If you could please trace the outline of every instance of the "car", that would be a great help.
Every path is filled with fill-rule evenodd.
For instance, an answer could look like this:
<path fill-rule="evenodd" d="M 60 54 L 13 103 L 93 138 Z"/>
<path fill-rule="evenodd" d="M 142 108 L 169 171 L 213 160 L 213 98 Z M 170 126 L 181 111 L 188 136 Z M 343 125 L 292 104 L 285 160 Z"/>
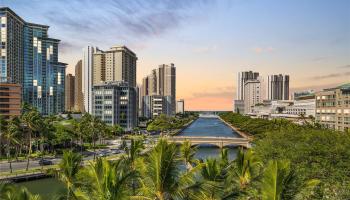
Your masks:
<path fill-rule="evenodd" d="M 107 153 L 109 152 L 103 151 L 101 152 L 96 156 L 101 157 L 105 157 L 109 154 Z"/>
<path fill-rule="evenodd" d="M 38 161 L 39 165 L 43 166 L 46 165 L 53 165 L 53 162 L 51 160 L 45 159 L 41 159 L 40 161 L 39 159 L 39 163 Z"/>

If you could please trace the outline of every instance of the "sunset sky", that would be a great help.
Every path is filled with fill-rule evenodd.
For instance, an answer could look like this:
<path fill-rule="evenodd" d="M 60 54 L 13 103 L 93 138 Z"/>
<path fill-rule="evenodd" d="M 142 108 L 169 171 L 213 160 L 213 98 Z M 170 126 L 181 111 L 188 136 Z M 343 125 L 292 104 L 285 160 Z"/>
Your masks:
<path fill-rule="evenodd" d="M 350 0 L 180 0 L 105 0 L 101 1 L 65 0 L 2 0 L 0 5 L 9 7 L 28 22 L 50 25 L 49 36 L 61 40 L 59 60 L 68 64 L 67 73 L 74 73 L 74 66 L 82 56 L 82 48 L 87 45 L 93 45 L 105 50 L 114 45 L 126 45 L 138 55 L 137 71 L 138 82 L 154 68 L 163 63 L 174 63 L 177 69 L 177 98 L 185 98 L 186 110 L 232 110 L 235 93 L 237 71 L 254 70 L 259 72 L 264 76 L 274 73 L 290 74 L 291 80 L 290 85 L 292 90 L 317 89 L 338 85 L 350 81 Z"/>

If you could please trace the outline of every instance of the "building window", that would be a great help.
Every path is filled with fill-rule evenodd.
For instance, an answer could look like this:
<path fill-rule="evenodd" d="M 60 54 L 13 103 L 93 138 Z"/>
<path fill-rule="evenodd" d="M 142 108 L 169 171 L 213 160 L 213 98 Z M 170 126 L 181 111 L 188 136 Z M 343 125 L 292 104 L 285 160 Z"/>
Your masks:
<path fill-rule="evenodd" d="M 62 73 L 58 72 L 57 83 L 59 86 L 61 83 L 61 74 Z"/>

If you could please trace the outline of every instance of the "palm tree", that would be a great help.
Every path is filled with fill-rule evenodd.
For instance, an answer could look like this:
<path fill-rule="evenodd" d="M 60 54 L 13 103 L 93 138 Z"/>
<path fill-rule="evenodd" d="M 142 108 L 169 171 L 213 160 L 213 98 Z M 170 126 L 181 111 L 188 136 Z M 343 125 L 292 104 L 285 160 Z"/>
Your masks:
<path fill-rule="evenodd" d="M 92 145 L 94 152 L 94 160 L 96 157 L 96 141 L 102 134 L 105 130 L 105 126 L 101 121 L 100 119 L 91 115 L 87 113 L 86 112 L 83 117 L 81 122 L 83 127 L 83 131 L 84 131 L 86 135 L 89 139 L 92 144 Z"/>
<path fill-rule="evenodd" d="M 221 168 L 220 161 L 217 160 L 213 158 L 210 158 L 206 159 L 202 166 L 201 175 L 203 179 L 201 182 L 203 188 L 212 188 L 208 190 L 205 190 L 205 199 L 220 199 L 221 196 L 223 192 L 223 185 L 224 177 L 223 168 Z"/>
<path fill-rule="evenodd" d="M 41 117 L 38 111 L 34 109 L 30 109 L 22 115 L 22 120 L 25 124 L 27 128 L 28 147 L 27 154 L 27 163 L 26 170 L 28 170 L 29 166 L 29 160 L 32 150 L 32 136 L 33 132 L 39 130 L 39 126 L 41 118 Z"/>
<path fill-rule="evenodd" d="M 293 199 L 304 190 L 311 191 L 313 190 L 315 186 L 319 184 L 319 180 L 313 179 L 307 181 L 303 184 L 296 188 L 291 189 L 296 177 L 295 172 L 291 167 L 290 161 L 286 160 L 270 160 L 267 165 L 264 172 L 261 184 L 261 194 L 262 200 L 286 200 Z"/>
<path fill-rule="evenodd" d="M 181 163 L 181 159 L 179 155 L 179 149 L 175 143 L 169 143 L 164 139 L 160 139 L 156 145 L 151 151 L 147 157 L 146 160 L 147 167 L 143 173 L 142 185 L 139 196 L 145 199 L 155 199 L 159 200 L 178 199 L 183 199 L 188 188 L 188 187 L 192 186 L 193 182 L 192 174 L 188 173 L 187 172 L 183 173 L 180 168 Z"/>
<path fill-rule="evenodd" d="M 9 120 L 5 129 L 5 133 L 4 136 L 7 142 L 7 146 L 6 144 L 7 150 L 7 155 L 9 163 L 10 171 L 12 174 L 12 160 L 11 151 L 13 147 L 19 144 L 19 142 L 20 138 L 19 138 L 21 130 L 20 123 L 18 117 L 14 117 Z M 16 156 L 17 154 L 17 150 L 16 151 Z M 18 148 L 14 148 L 16 149 Z"/>
<path fill-rule="evenodd" d="M 137 139 L 138 140 L 132 139 L 131 140 L 130 148 L 125 148 L 126 150 L 127 155 L 127 159 L 126 159 L 129 164 L 130 168 L 132 171 L 136 171 L 136 159 L 137 159 L 144 148 L 143 140 Z M 131 183 L 133 191 L 133 195 L 135 195 L 136 185 L 137 184 L 136 177 L 133 177 L 131 181 Z"/>
<path fill-rule="evenodd" d="M 260 162 L 254 154 L 254 151 L 251 149 L 244 151 L 241 147 L 237 153 L 237 156 L 233 163 L 229 172 L 230 179 L 232 180 L 236 180 L 238 183 L 240 189 L 243 190 L 249 185 L 255 176 L 257 176 L 259 166 L 262 164 Z"/>
<path fill-rule="evenodd" d="M 63 154 L 62 160 L 59 164 L 59 168 L 58 177 L 61 181 L 65 183 L 67 188 L 67 198 L 69 199 L 72 193 L 76 176 L 79 171 L 81 167 L 82 157 L 80 154 L 75 153 L 71 151 L 65 151 Z"/>
<path fill-rule="evenodd" d="M 34 195 L 29 192 L 26 188 L 22 187 L 19 188 L 13 185 L 6 183 L 0 183 L 0 199 L 3 200 L 39 200 L 41 199 L 39 195 Z"/>
<path fill-rule="evenodd" d="M 130 195 L 130 191 L 128 185 L 130 179 L 135 175 L 135 171 L 131 170 L 127 166 L 124 159 L 120 159 L 116 161 L 111 162 L 105 159 L 97 158 L 96 163 L 90 163 L 90 165 L 83 173 L 83 180 L 86 180 L 82 185 L 81 189 L 75 190 L 74 195 L 76 199 L 87 200 L 94 200 L 92 199 L 101 200 L 99 199 L 108 200 L 115 200 L 128 199 Z"/>
<path fill-rule="evenodd" d="M 261 187 L 262 200 L 280 200 L 284 199 L 284 195 L 287 191 L 285 190 L 292 181 L 294 177 L 293 171 L 291 170 L 289 161 L 282 160 L 276 161 L 277 160 L 272 160 L 267 164 L 263 177 Z"/>
<path fill-rule="evenodd" d="M 188 170 L 192 169 L 192 165 L 195 161 L 194 157 L 195 157 L 196 152 L 197 148 L 194 146 L 192 146 L 191 142 L 188 140 L 187 140 L 181 145 L 180 149 L 180 153 L 181 157 L 183 160 L 187 170 Z"/>

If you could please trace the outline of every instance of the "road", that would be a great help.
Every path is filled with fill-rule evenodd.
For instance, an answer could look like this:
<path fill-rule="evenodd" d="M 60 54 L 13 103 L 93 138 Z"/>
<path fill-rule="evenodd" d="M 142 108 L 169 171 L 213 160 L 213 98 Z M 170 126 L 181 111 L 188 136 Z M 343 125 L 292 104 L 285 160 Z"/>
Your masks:
<path fill-rule="evenodd" d="M 23 160 L 25 161 L 13 162 L 12 163 L 12 167 L 13 171 L 22 170 L 26 169 L 27 164 L 27 160 Z M 1 161 L 0 164 L 0 177 L 2 173 L 10 172 L 10 164 L 6 161 Z M 30 159 L 29 165 L 29 169 L 33 168 L 37 168 L 40 167 L 39 163 L 40 157 L 39 159 L 31 160 Z M 112 141 L 107 141 L 112 145 L 108 145 L 107 148 L 109 149 L 113 148 L 114 149 L 118 148 L 118 145 L 116 144 L 120 144 L 120 140 L 114 140 Z M 89 160 L 93 160 L 93 152 L 85 152 L 83 153 L 85 156 L 83 158 L 84 161 Z M 61 160 L 61 158 L 56 158 L 52 159 L 48 159 L 50 160 L 54 163 L 52 164 L 58 164 Z M 101 151 L 105 151 L 103 150 L 96 150 L 96 154 L 98 155 Z"/>
<path fill-rule="evenodd" d="M 12 167 L 13 171 L 26 169 L 27 163 L 26 159 L 25 161 L 13 162 L 12 163 Z M 10 165 L 8 162 L 4 161 L 0 163 L 0 176 L 1 174 L 1 173 L 10 172 Z M 41 167 L 39 164 L 39 160 L 41 159 L 38 159 L 34 160 L 30 160 L 29 165 L 29 169 Z M 59 163 L 61 160 L 61 158 L 56 158 L 52 159 L 48 159 L 52 161 L 54 165 Z M 84 157 L 83 158 L 84 161 L 93 159 L 93 155 L 88 156 Z"/>

